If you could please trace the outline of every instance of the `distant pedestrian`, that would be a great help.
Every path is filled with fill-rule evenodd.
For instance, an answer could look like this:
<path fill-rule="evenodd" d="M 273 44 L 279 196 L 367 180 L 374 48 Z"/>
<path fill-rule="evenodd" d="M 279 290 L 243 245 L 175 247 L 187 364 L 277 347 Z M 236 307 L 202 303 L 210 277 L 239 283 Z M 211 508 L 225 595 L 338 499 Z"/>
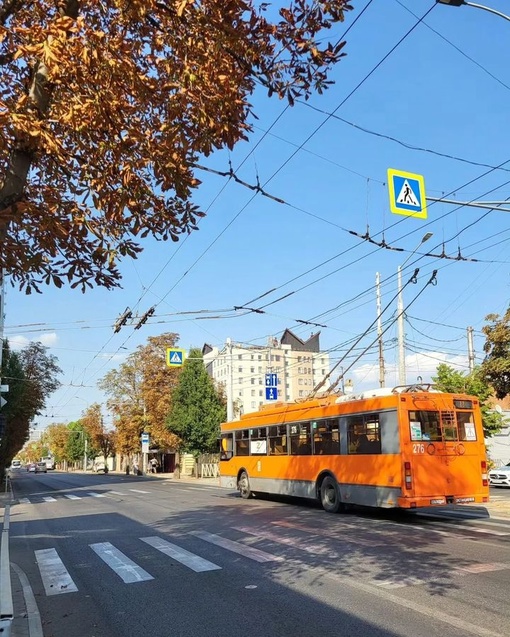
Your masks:
<path fill-rule="evenodd" d="M 157 473 L 157 469 L 159 465 L 158 461 L 156 458 L 152 458 L 150 461 L 151 471 L 153 473 Z"/>
<path fill-rule="evenodd" d="M 139 462 L 135 461 L 133 463 L 133 471 L 134 475 L 138 475 L 137 476 L 141 475 L 138 463 Z"/>

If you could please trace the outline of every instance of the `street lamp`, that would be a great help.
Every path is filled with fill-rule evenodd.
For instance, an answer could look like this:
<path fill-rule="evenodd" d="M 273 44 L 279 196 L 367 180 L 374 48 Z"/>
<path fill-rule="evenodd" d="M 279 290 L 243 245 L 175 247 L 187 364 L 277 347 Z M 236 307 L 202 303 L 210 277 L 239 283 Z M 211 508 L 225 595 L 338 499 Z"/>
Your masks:
<path fill-rule="evenodd" d="M 463 0 L 436 0 L 436 3 L 459 7 L 460 6 L 465 5 L 485 10 L 498 16 L 510 21 L 510 16 L 509 16 L 489 7 L 475 3 Z"/>
<path fill-rule="evenodd" d="M 397 297 L 398 341 L 398 385 L 406 385 L 405 352 L 404 316 L 404 310 L 402 292 L 402 269 L 405 265 L 412 257 L 423 243 L 429 240 L 434 235 L 429 232 L 424 235 L 420 242 L 403 263 L 398 266 L 397 277 L 398 297 Z"/>

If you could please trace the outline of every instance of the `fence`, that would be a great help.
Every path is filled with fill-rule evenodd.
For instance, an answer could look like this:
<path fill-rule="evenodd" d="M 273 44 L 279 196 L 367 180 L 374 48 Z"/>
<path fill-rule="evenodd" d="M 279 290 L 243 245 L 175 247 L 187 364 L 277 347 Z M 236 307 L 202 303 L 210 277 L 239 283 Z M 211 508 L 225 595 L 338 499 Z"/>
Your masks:
<path fill-rule="evenodd" d="M 215 478 L 220 476 L 219 467 L 219 454 L 204 454 L 198 457 L 196 467 L 197 465 L 197 473 L 200 478 Z"/>

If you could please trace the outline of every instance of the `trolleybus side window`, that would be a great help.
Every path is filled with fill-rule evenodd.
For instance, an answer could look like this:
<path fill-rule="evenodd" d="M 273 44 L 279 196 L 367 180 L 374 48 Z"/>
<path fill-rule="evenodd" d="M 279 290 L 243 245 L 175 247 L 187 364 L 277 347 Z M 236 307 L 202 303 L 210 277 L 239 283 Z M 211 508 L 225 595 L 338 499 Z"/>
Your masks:
<path fill-rule="evenodd" d="M 269 446 L 269 455 L 288 455 L 287 436 L 287 425 L 278 425 L 276 426 L 272 426 L 268 428 Z"/>
<path fill-rule="evenodd" d="M 233 453 L 233 433 L 228 433 L 221 436 L 220 455 L 220 460 L 231 460 Z"/>
<path fill-rule="evenodd" d="M 314 443 L 314 454 L 323 455 L 331 455 L 340 453 L 339 433 L 339 423 L 338 419 L 329 419 L 327 420 L 313 421 L 312 424 Z"/>
<path fill-rule="evenodd" d="M 381 443 L 379 414 L 360 415 L 356 415 L 350 416 L 345 419 L 347 424 L 348 450 L 349 454 L 381 454 Z"/>
<path fill-rule="evenodd" d="M 235 455 L 241 456 L 245 456 L 249 455 L 249 430 L 235 431 Z"/>
<path fill-rule="evenodd" d="M 311 455 L 312 451 L 311 444 L 311 431 L 310 422 L 305 423 L 293 423 L 289 425 L 291 455 Z"/>
<path fill-rule="evenodd" d="M 267 427 L 262 427 L 250 430 L 251 435 L 250 438 L 250 455 L 267 455 Z"/>

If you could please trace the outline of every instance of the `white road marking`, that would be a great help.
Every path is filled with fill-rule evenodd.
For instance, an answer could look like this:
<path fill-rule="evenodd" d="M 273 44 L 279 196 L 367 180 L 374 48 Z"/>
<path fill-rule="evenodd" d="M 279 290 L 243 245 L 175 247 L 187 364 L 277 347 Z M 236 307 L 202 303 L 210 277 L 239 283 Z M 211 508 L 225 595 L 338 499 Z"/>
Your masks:
<path fill-rule="evenodd" d="M 41 498 L 46 502 L 56 502 L 57 500 L 57 499 L 50 496 L 49 496 Z"/>
<path fill-rule="evenodd" d="M 82 498 L 73 494 L 65 494 L 65 497 L 72 500 L 78 500 Z"/>
<path fill-rule="evenodd" d="M 249 547 L 238 542 L 227 539 L 217 535 L 199 531 L 193 531 L 191 534 L 203 540 L 253 560 L 261 563 L 277 561 L 283 561 L 283 557 L 276 556 L 265 552 L 255 548 Z"/>
<path fill-rule="evenodd" d="M 35 553 L 36 559 L 47 596 L 73 592 L 77 592 L 78 589 L 63 564 L 55 548 L 50 549 L 36 550 Z"/>
<path fill-rule="evenodd" d="M 104 494 L 93 492 L 87 493 L 88 496 L 94 497 L 98 497 L 102 498 L 107 496 Z"/>
<path fill-rule="evenodd" d="M 135 489 L 128 489 L 132 492 L 134 492 L 144 494 L 150 494 L 151 492 Z"/>
<path fill-rule="evenodd" d="M 110 542 L 104 542 L 89 545 L 103 561 L 126 583 L 132 583 L 151 580 L 154 579 L 150 574 L 131 560 L 119 550 L 114 547 Z"/>
<path fill-rule="evenodd" d="M 215 570 L 221 570 L 221 567 L 205 559 L 186 550 L 159 537 L 139 538 L 151 546 L 186 566 L 196 572 L 203 572 Z"/>
<path fill-rule="evenodd" d="M 111 491 L 108 492 L 116 495 L 125 495 L 124 493 L 116 491 L 111 490 Z"/>
<path fill-rule="evenodd" d="M 27 498 L 20 498 L 19 501 L 19 503 L 25 504 L 29 504 L 32 502 Z"/>

